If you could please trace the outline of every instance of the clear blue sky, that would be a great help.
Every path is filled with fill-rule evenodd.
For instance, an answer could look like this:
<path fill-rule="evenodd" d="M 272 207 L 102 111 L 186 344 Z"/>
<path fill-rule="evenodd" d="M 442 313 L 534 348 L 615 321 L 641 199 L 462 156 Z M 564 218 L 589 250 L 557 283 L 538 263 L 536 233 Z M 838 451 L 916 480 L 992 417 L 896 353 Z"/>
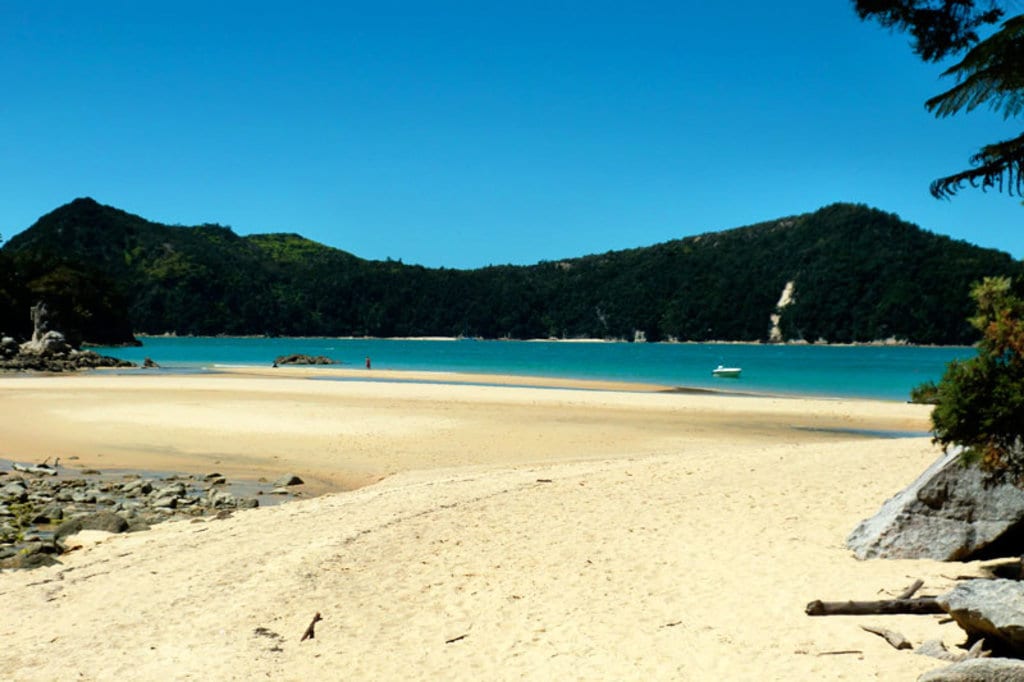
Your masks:
<path fill-rule="evenodd" d="M 506 263 L 524 264 L 645 245 L 817 209 L 836 201 L 866 202 L 933 231 L 1024 257 L 1024 208 L 1016 196 L 968 189 L 951 201 L 935 201 L 926 190 L 934 177 L 963 169 L 980 145 L 1020 134 L 1021 124 L 984 111 L 937 121 L 922 106 L 926 98 L 953 84 L 911 54 L 906 37 L 859 21 L 847 0 L 680 2 L 534 1 L 192 2 L 0 0 L 0 233 L 6 239 L 74 197 L 87 196 L 161 223 L 224 223 L 240 234 L 292 231 L 366 258 L 460 268 Z"/>

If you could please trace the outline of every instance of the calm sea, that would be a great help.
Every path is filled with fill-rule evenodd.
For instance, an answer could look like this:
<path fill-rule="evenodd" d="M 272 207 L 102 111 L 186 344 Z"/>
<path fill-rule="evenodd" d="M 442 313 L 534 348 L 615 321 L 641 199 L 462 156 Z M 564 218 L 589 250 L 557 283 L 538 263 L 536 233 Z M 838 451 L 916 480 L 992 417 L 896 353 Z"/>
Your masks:
<path fill-rule="evenodd" d="M 906 400 L 912 387 L 929 380 L 938 381 L 948 361 L 973 357 L 976 351 L 968 347 L 901 347 L 792 345 L 580 343 L 527 341 L 340 339 L 328 338 L 144 338 L 142 348 L 98 348 L 98 352 L 138 362 L 150 357 L 166 370 L 216 369 L 216 365 L 270 365 L 277 356 L 296 353 L 328 356 L 348 366 L 362 367 L 368 355 L 375 369 L 451 371 L 643 382 L 674 387 L 688 387 L 747 392 Z M 713 378 L 710 371 L 719 364 L 743 368 L 740 379 Z"/>

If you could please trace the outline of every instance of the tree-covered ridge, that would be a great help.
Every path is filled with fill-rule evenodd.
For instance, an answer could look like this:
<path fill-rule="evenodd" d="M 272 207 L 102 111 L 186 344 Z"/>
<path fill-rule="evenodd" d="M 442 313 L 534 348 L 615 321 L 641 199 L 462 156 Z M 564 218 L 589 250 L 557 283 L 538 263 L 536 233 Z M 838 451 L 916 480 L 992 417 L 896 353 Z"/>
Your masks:
<path fill-rule="evenodd" d="M 971 343 L 978 335 L 966 321 L 971 311 L 970 285 L 985 276 L 1018 276 L 1023 266 L 1007 254 L 928 233 L 889 214 L 862 206 L 838 203 L 810 214 L 628 250 L 526 266 L 495 266 L 473 270 L 432 269 L 393 261 L 369 261 L 293 234 L 238 236 L 229 228 L 211 224 L 194 227 L 164 226 L 84 198 L 55 210 L 3 246 L 0 257 L 10 261 L 0 282 L 1 315 L 26 303 L 8 304 L 13 295 L 31 298 L 62 296 L 87 341 L 110 341 L 110 336 L 139 333 L 412 336 L 477 336 L 487 338 L 632 338 L 639 330 L 650 340 L 767 340 L 773 311 L 787 282 L 794 282 L 794 300 L 781 314 L 780 328 L 785 338 L 849 343 L 894 337 L 917 343 Z M 0 318 L 0 330 L 18 331 L 17 320 Z"/>

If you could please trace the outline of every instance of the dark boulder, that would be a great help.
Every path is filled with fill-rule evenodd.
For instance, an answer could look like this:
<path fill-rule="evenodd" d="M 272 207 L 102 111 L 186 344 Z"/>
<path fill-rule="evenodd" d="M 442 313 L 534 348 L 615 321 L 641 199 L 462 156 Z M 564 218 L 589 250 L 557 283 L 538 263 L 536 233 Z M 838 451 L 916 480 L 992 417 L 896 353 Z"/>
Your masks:
<path fill-rule="evenodd" d="M 284 487 L 296 485 L 301 485 L 305 482 L 299 476 L 289 473 L 274 481 L 273 485 L 276 487 Z"/>
<path fill-rule="evenodd" d="M 114 533 L 121 533 L 128 530 L 129 524 L 124 518 L 110 511 L 98 511 L 89 514 L 64 521 L 55 532 L 55 538 L 59 540 L 83 530 L 97 530 Z"/>

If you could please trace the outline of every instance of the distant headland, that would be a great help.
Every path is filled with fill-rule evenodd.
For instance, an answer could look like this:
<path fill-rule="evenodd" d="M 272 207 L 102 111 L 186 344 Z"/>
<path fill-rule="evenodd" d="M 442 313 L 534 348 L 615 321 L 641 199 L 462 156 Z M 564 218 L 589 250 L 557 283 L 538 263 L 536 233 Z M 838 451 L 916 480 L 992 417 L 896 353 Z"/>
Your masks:
<path fill-rule="evenodd" d="M 967 345 L 977 338 L 965 319 L 971 314 L 970 285 L 984 276 L 1024 274 L 1024 264 L 1008 254 L 928 232 L 889 213 L 857 204 L 834 204 L 809 213 L 639 248 L 520 266 L 509 265 L 460 270 L 370 260 L 291 234 L 240 235 L 217 223 L 188 227 L 159 224 L 83 197 L 47 213 L 0 248 L 0 332 L 22 338 L 31 333 L 30 307 L 45 300 L 72 341 L 107 345 L 134 342 L 133 334 L 323 336 L 611 339 L 640 342 L 697 341 L 870 343 L 885 339 L 892 343 Z"/>

